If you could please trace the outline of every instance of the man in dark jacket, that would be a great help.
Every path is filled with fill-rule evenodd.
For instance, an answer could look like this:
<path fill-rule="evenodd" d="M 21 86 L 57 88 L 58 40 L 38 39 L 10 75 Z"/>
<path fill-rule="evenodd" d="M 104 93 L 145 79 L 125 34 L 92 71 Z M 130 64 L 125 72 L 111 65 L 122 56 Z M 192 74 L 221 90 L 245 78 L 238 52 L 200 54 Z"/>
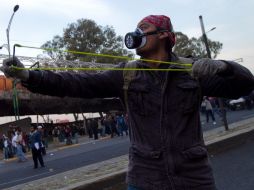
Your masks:
<path fill-rule="evenodd" d="M 36 126 L 32 126 L 30 129 L 30 135 L 29 139 L 32 152 L 32 155 L 34 163 L 34 169 L 38 168 L 38 160 L 39 160 L 41 167 L 45 167 L 44 164 L 44 162 L 42 156 L 42 148 L 41 133 L 38 131 Z"/>
<path fill-rule="evenodd" d="M 174 69 L 183 67 L 176 65 L 163 64 L 157 61 L 179 62 L 179 58 L 171 52 L 175 42 L 175 35 L 169 18 L 161 15 L 150 15 L 141 20 L 136 31 L 126 35 L 126 47 L 131 48 L 136 48 L 136 52 L 144 59 L 157 60 L 153 62 L 137 61 L 137 66 L 140 70 L 135 71 L 135 76 L 128 86 L 128 97 L 127 106 L 131 146 L 129 152 L 129 165 L 127 179 L 128 189 L 145 190 L 212 190 L 216 189 L 212 172 L 208 159 L 207 151 L 204 144 L 200 122 L 199 109 L 203 96 L 235 98 L 249 94 L 254 88 L 254 77 L 247 69 L 236 63 L 229 61 L 203 59 L 193 62 L 192 73 L 186 72 L 148 71 L 143 69 L 158 68 Z M 124 84 L 123 71 L 107 71 L 102 73 L 92 74 L 83 73 L 78 74 L 66 72 L 56 73 L 48 71 L 36 71 L 16 70 L 10 69 L 12 64 L 23 67 L 19 60 L 15 59 L 4 60 L 2 70 L 8 76 L 21 79 L 23 85 L 33 92 L 64 97 L 64 96 L 88 98 L 120 97 L 124 101 Z M 117 67 L 125 67 L 125 62 Z"/>

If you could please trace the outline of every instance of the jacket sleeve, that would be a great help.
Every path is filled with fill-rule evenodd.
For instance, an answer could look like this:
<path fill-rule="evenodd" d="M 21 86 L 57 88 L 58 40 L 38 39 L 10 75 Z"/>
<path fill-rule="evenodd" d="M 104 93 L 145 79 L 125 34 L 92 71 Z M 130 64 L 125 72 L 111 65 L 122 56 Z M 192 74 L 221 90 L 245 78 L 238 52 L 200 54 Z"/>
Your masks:
<path fill-rule="evenodd" d="M 99 73 L 79 73 L 61 72 L 57 73 L 50 71 L 41 71 L 35 70 L 37 71 L 29 71 L 29 80 L 26 82 L 22 82 L 22 85 L 32 92 L 47 95 L 63 97 L 68 96 L 68 97 L 89 98 L 101 98 L 120 97 L 122 92 L 123 80 L 123 71 L 115 71 L 111 70 Z M 124 67 L 123 63 L 116 67 Z"/>
<path fill-rule="evenodd" d="M 250 71 L 246 68 L 242 66 L 241 65 L 231 61 L 223 61 L 227 64 L 227 68 L 226 70 L 211 77 L 203 77 L 199 79 L 202 91 L 202 95 L 205 96 L 219 97 L 235 99 L 241 96 L 249 95 L 254 89 L 254 77 Z"/>

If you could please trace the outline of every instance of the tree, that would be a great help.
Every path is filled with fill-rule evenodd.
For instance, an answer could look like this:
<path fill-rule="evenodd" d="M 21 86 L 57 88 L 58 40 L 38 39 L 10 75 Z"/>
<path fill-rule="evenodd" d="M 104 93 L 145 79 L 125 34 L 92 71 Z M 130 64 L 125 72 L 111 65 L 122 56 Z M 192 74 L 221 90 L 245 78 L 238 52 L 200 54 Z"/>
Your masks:
<path fill-rule="evenodd" d="M 52 41 L 49 41 L 42 45 L 43 48 L 49 48 L 82 52 L 96 53 L 114 55 L 118 56 L 122 56 L 135 57 L 131 52 L 124 49 L 123 42 L 123 38 L 117 35 L 112 27 L 108 26 L 104 27 L 97 25 L 93 20 L 85 19 L 78 19 L 77 22 L 69 24 L 67 28 L 64 29 L 63 36 L 55 36 Z M 80 54 L 64 53 L 61 51 L 48 51 L 46 52 L 51 58 L 56 59 L 63 58 L 69 60 L 77 60 L 89 62 L 112 63 L 117 63 L 124 60 L 122 59 L 116 59 L 86 55 L 84 54 Z"/>
<path fill-rule="evenodd" d="M 202 40 L 202 37 L 198 38 L 198 39 L 193 37 L 190 39 L 189 40 L 188 36 L 180 32 L 176 32 L 176 44 L 174 48 L 174 51 L 177 55 L 186 57 L 187 56 L 191 56 L 200 58 L 207 57 L 207 54 L 205 46 Z M 208 39 L 208 42 L 210 50 L 211 50 L 212 58 L 216 58 L 222 48 L 223 44 L 219 42 L 215 41 L 212 41 Z"/>
<path fill-rule="evenodd" d="M 121 36 L 117 36 L 113 28 L 109 26 L 107 26 L 103 28 L 103 34 L 104 38 L 103 43 L 101 48 L 100 53 L 105 54 L 117 56 L 121 55 L 130 57 L 134 57 L 134 55 L 129 51 L 128 51 L 124 48 L 123 39 Z M 123 61 L 121 58 L 121 60 L 114 58 L 115 59 L 110 58 L 106 58 L 98 57 L 97 60 L 99 62 L 116 62 Z"/>
<path fill-rule="evenodd" d="M 52 41 L 47 41 L 44 45 L 43 43 L 42 48 L 48 49 L 47 54 L 51 57 L 49 58 L 56 59 L 62 59 L 64 57 L 64 53 L 65 52 L 61 51 L 64 47 L 64 43 L 62 37 L 59 36 L 59 35 L 55 35 L 57 36 L 54 36 Z"/>

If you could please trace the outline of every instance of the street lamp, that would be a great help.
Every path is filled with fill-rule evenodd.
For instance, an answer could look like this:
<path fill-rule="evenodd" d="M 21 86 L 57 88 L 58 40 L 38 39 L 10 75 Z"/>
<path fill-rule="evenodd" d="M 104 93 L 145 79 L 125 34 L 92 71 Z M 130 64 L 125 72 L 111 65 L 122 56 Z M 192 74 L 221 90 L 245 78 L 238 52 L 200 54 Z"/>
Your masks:
<path fill-rule="evenodd" d="M 202 23 L 201 21 L 202 19 L 202 17 L 200 21 L 201 23 L 202 31 L 202 38 L 205 44 L 206 49 L 208 58 L 211 58 L 211 52 L 209 47 L 207 35 L 206 34 L 216 29 L 216 27 L 214 27 L 209 30 L 205 32 L 205 29 L 202 27 L 204 27 L 203 22 Z"/>
<path fill-rule="evenodd" d="M 8 48 L 9 58 L 10 56 L 10 42 L 9 37 L 11 25 L 15 12 L 19 9 L 19 5 L 15 5 L 13 9 L 13 12 L 9 21 L 8 26 L 6 30 L 7 40 Z"/>
<path fill-rule="evenodd" d="M 211 60 L 211 53 L 209 48 L 208 41 L 206 34 L 207 33 L 215 29 L 216 27 L 213 28 L 207 32 L 205 32 L 205 30 L 203 20 L 201 15 L 199 16 L 201 27 L 203 40 L 205 44 L 207 52 L 208 59 L 209 57 Z M 225 130 L 228 130 L 228 128 L 229 130 L 226 116 L 226 112 L 221 98 L 218 98 L 219 105 L 222 112 L 222 117 L 225 128 Z"/>
<path fill-rule="evenodd" d="M 202 18 L 201 14 L 199 17 L 201 26 L 202 33 L 202 37 L 205 44 L 206 49 L 208 58 L 211 58 L 211 53 L 209 48 L 208 41 L 205 30 Z"/>
<path fill-rule="evenodd" d="M 206 34 L 216 29 L 216 27 L 214 27 L 212 28 L 206 32 L 205 31 Z"/>

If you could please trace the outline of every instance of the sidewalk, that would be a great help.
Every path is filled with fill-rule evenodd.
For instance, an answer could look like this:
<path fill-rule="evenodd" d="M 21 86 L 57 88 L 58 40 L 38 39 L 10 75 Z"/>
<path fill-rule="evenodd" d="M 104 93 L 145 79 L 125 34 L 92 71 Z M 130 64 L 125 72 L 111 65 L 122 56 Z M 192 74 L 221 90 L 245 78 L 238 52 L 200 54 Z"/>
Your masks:
<path fill-rule="evenodd" d="M 124 182 L 125 174 L 127 170 L 128 162 L 128 155 L 124 155 L 122 156 L 80 168 L 65 172 L 41 179 L 33 181 L 23 184 L 8 188 L 8 190 L 45 190 L 49 189 L 72 190 L 89 190 L 96 189 L 100 190 L 107 189 L 121 189 L 125 186 Z M 250 118 L 243 121 L 237 122 L 229 125 L 229 130 L 225 132 L 224 127 L 217 128 L 207 131 L 205 131 L 204 134 L 205 143 L 208 147 L 219 142 L 247 132 L 254 131 L 254 118 Z M 108 186 L 112 186 L 115 185 L 114 188 Z"/>

